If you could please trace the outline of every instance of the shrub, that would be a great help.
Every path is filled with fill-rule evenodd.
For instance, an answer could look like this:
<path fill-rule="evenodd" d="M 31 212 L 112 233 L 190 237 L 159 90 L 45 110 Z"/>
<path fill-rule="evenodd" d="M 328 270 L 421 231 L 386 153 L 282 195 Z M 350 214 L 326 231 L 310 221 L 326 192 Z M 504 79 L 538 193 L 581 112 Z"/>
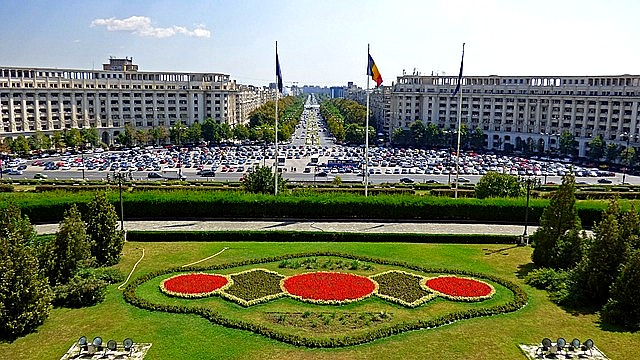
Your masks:
<path fill-rule="evenodd" d="M 489 197 L 517 197 L 523 194 L 522 186 L 518 181 L 517 177 L 509 174 L 503 174 L 496 172 L 488 172 L 487 174 L 482 176 L 475 187 L 475 194 L 477 198 L 481 199 Z"/>
<path fill-rule="evenodd" d="M 124 245 L 124 232 L 117 230 L 117 226 L 118 218 L 116 214 L 114 206 L 109 202 L 104 191 L 100 191 L 95 193 L 94 199 L 89 204 L 86 216 L 86 231 L 90 238 L 92 246 L 91 252 L 99 265 L 113 265 L 118 262 Z"/>
<path fill-rule="evenodd" d="M 107 282 L 92 276 L 85 277 L 79 276 L 74 276 L 67 284 L 56 286 L 54 289 L 54 305 L 73 308 L 76 308 L 95 305 L 103 301 L 105 297 Z"/>
<path fill-rule="evenodd" d="M 627 261 L 623 266 L 618 277 L 611 287 L 611 297 L 601 311 L 602 320 L 608 323 L 622 326 L 631 330 L 636 330 L 640 328 L 640 285 L 640 254 L 640 250 L 637 250 L 630 255 Z"/>

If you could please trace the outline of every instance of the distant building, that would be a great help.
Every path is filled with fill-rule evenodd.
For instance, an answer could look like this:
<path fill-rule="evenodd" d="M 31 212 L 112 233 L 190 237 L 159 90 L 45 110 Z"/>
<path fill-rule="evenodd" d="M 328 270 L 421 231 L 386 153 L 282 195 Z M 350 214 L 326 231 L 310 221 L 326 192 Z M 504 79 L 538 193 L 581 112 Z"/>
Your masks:
<path fill-rule="evenodd" d="M 254 108 L 275 97 L 275 92 L 268 89 L 239 85 L 226 74 L 211 73 L 140 72 L 131 58 L 117 59 L 112 57 L 102 70 L 62 69 L 0 66 L 0 139 L 22 135 L 27 137 L 39 130 L 46 135 L 66 129 L 96 127 L 104 143 L 111 144 L 127 123 L 139 129 L 147 129 L 159 126 L 171 127 L 179 120 L 189 125 L 211 118 L 220 123 L 227 123 L 232 126 L 248 122 L 248 115 Z"/>
<path fill-rule="evenodd" d="M 578 142 L 579 156 L 586 156 L 587 145 L 595 136 L 601 135 L 605 141 L 625 147 L 628 138 L 631 146 L 639 146 L 637 138 L 640 128 L 640 75 L 580 76 L 492 76 L 464 76 L 462 90 L 462 122 L 470 128 L 480 127 L 486 135 L 485 144 L 488 149 L 502 149 L 506 146 L 513 146 L 519 142 L 534 142 L 543 146 L 545 150 L 558 148 L 558 135 L 568 129 Z M 440 129 L 453 129 L 457 127 L 458 96 L 451 96 L 457 82 L 457 76 L 427 76 L 406 75 L 398 77 L 391 89 L 389 131 L 401 128 L 408 128 L 412 122 L 417 121 L 436 124 Z"/>
<path fill-rule="evenodd" d="M 344 98 L 344 87 L 336 86 L 332 86 L 334 87 L 330 87 L 330 97 L 333 98 Z"/>

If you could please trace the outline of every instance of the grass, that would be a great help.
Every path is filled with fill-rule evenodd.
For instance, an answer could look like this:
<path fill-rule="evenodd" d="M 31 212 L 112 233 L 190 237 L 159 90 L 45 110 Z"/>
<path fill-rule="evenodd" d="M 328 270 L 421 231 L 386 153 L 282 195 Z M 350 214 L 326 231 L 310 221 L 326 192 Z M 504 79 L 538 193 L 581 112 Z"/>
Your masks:
<path fill-rule="evenodd" d="M 122 261 L 116 267 L 127 274 L 141 255 L 141 247 L 145 248 L 145 256 L 133 277 L 152 271 L 185 264 L 210 256 L 226 246 L 231 248 L 202 265 L 213 264 L 292 253 L 315 251 L 334 251 L 407 262 L 428 267 L 456 268 L 493 274 L 516 282 L 527 291 L 530 303 L 521 311 L 487 318 L 475 318 L 434 329 L 409 332 L 358 346 L 336 349 L 307 349 L 285 344 L 245 331 L 223 328 L 194 315 L 177 315 L 141 310 L 125 303 L 116 285 L 110 286 L 105 302 L 94 307 L 79 309 L 54 309 L 49 319 L 35 332 L 9 343 L 0 343 L 0 359 L 58 359 L 82 334 L 88 337 L 101 336 L 106 340 L 113 338 L 120 342 L 127 336 L 137 341 L 153 343 L 146 359 L 192 359 L 215 358 L 250 359 L 421 359 L 425 358 L 468 359 L 524 358 L 517 346 L 521 343 L 537 343 L 544 337 L 555 338 L 562 336 L 566 338 L 592 339 L 611 359 L 633 359 L 640 344 L 640 333 L 621 332 L 599 324 L 597 314 L 569 313 L 549 301 L 545 292 L 524 285 L 522 274 L 529 268 L 531 248 L 492 245 L 406 244 L 376 243 L 200 243 L 178 242 L 174 243 L 126 243 Z M 339 312 L 340 308 L 302 304 L 290 299 L 280 299 L 281 305 L 267 304 L 247 309 L 219 299 L 204 300 L 242 316 L 261 316 L 257 309 L 295 308 L 298 313 Z M 364 305 L 357 305 L 365 311 L 391 310 L 395 317 L 409 311 L 377 299 L 368 299 Z M 428 311 L 430 303 L 415 310 Z M 274 263 L 273 270 L 286 273 Z M 385 271 L 380 265 L 373 272 Z M 155 296 L 150 286 L 148 296 Z"/>

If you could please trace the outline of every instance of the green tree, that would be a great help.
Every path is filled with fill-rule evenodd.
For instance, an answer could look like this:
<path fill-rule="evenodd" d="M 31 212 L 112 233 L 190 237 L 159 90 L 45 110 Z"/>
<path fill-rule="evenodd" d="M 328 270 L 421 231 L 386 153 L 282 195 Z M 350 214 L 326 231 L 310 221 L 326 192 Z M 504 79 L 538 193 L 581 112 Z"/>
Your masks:
<path fill-rule="evenodd" d="M 564 260 L 564 259 L 573 257 L 565 251 L 581 251 L 582 245 L 575 249 L 567 249 L 566 242 L 570 240 L 581 241 L 581 238 L 576 239 L 570 237 L 579 234 L 582 229 L 580 219 L 578 215 L 576 207 L 575 188 L 575 179 L 572 175 L 563 176 L 562 183 L 558 189 L 552 194 L 549 205 L 543 211 L 540 221 L 540 225 L 532 236 L 534 250 L 532 256 L 533 262 L 539 267 L 550 267 L 555 269 L 570 268 L 576 265 Z"/>
<path fill-rule="evenodd" d="M 517 177 L 509 174 L 503 174 L 496 172 L 488 172 L 487 174 L 482 176 L 475 187 L 475 196 L 480 199 L 491 197 L 517 197 L 523 194 L 522 186 L 518 181 Z"/>
<path fill-rule="evenodd" d="M 23 156 L 29 152 L 30 150 L 29 143 L 26 138 L 22 135 L 20 135 L 12 142 L 11 149 L 13 152 Z"/>
<path fill-rule="evenodd" d="M 33 150 L 37 150 L 46 149 L 45 145 L 46 141 L 45 139 L 47 139 L 45 135 L 40 131 L 36 131 L 33 135 L 28 138 L 29 147 Z"/>
<path fill-rule="evenodd" d="M 124 132 L 120 132 L 117 136 L 118 143 L 122 145 L 122 146 L 129 147 L 133 146 L 135 137 L 135 129 L 132 125 L 128 124 L 125 124 L 124 128 Z"/>
<path fill-rule="evenodd" d="M 240 141 L 244 140 L 249 139 L 249 129 L 246 125 L 242 124 L 237 124 L 233 129 L 233 138 Z"/>
<path fill-rule="evenodd" d="M 61 132 L 57 130 L 55 130 L 52 135 L 51 140 L 52 143 L 55 149 L 58 150 L 63 149 L 66 145 L 63 136 Z"/>
<path fill-rule="evenodd" d="M 601 220 L 594 228 L 594 237 L 582 261 L 576 268 L 580 298 L 584 300 L 586 304 L 597 305 L 603 305 L 609 298 L 611 284 L 616 280 L 621 265 L 626 262 L 629 249 L 627 239 L 623 238 L 623 230 L 620 208 L 617 199 L 612 199 L 608 207 L 603 213 Z"/>
<path fill-rule="evenodd" d="M 408 129 L 396 128 L 392 133 L 391 138 L 392 142 L 396 145 L 401 146 L 406 146 L 410 144 L 411 140 L 411 134 L 409 130 Z"/>
<path fill-rule="evenodd" d="M 182 144 L 186 137 L 187 126 L 183 124 L 181 120 L 178 120 L 170 129 L 170 137 L 173 143 L 180 145 Z"/>
<path fill-rule="evenodd" d="M 441 131 L 436 124 L 432 123 L 430 123 L 426 126 L 425 135 L 425 145 L 430 148 L 437 147 L 439 144 L 440 139 L 441 135 Z"/>
<path fill-rule="evenodd" d="M 31 245 L 35 241 L 36 233 L 28 218 L 22 215 L 17 205 L 10 204 L 0 212 L 0 338 L 9 339 L 31 332 L 47 318 L 52 308 L 52 293 L 46 278 L 41 270 Z"/>
<path fill-rule="evenodd" d="M 156 145 L 160 145 L 160 142 L 165 142 L 169 137 L 167 129 L 163 126 L 157 126 L 152 129 L 152 138 Z"/>
<path fill-rule="evenodd" d="M 81 134 L 83 146 L 85 144 L 89 144 L 93 147 L 97 147 L 99 144 L 100 140 L 99 133 L 97 128 L 93 126 L 90 127 L 81 129 Z"/>
<path fill-rule="evenodd" d="M 575 137 L 569 130 L 565 130 L 560 136 L 559 141 L 559 150 L 562 155 L 567 156 L 574 156 L 577 152 Z"/>
<path fill-rule="evenodd" d="M 610 298 L 601 311 L 601 316 L 603 321 L 611 324 L 618 325 L 633 331 L 637 331 L 640 327 L 640 285 L 640 254 L 640 250 L 637 250 L 631 254 L 623 265 L 615 281 L 612 285 L 610 291 Z"/>
<path fill-rule="evenodd" d="M 79 129 L 75 128 L 71 128 L 64 133 L 65 137 L 65 142 L 67 146 L 73 148 L 77 148 L 83 144 L 83 141 L 81 133 Z"/>
<path fill-rule="evenodd" d="M 188 129 L 186 133 L 186 139 L 194 143 L 196 143 L 200 141 L 202 137 L 202 128 L 200 124 L 198 122 L 194 122 Z"/>
<path fill-rule="evenodd" d="M 52 257 L 48 271 L 49 283 L 53 286 L 60 284 L 66 284 L 74 275 L 79 268 L 84 265 L 88 265 L 91 257 L 91 248 L 89 240 L 81 214 L 76 205 L 74 204 L 65 212 L 63 220 L 60 224 L 54 240 L 50 244 Z"/>
<path fill-rule="evenodd" d="M 233 135 L 233 131 L 228 123 L 221 123 L 219 127 L 219 134 L 221 139 L 227 140 L 231 139 Z"/>
<path fill-rule="evenodd" d="M 605 155 L 606 161 L 610 164 L 616 161 L 620 155 L 621 151 L 621 148 L 617 145 L 613 143 L 609 143 L 606 147 Z"/>
<path fill-rule="evenodd" d="M 208 118 L 203 121 L 203 123 L 201 126 L 203 139 L 208 142 L 213 142 L 215 141 L 215 137 L 217 130 L 217 124 L 212 118 Z"/>
<path fill-rule="evenodd" d="M 124 243 L 124 232 L 117 229 L 118 217 L 114 207 L 108 200 L 106 192 L 102 191 L 98 191 L 92 200 L 88 205 L 88 211 L 85 219 L 87 236 L 89 236 L 92 248 L 90 252 L 100 266 L 105 265 L 107 266 L 116 264 L 119 260 Z"/>
<path fill-rule="evenodd" d="M 604 156 L 606 145 L 601 135 L 597 135 L 596 137 L 591 140 L 588 144 L 588 158 L 594 161 L 598 161 Z"/>
<path fill-rule="evenodd" d="M 427 131 L 425 124 L 421 121 L 415 121 L 410 124 L 409 128 L 411 140 L 411 145 L 418 147 L 423 147 L 426 143 L 426 136 L 427 138 L 426 129 Z"/>
<path fill-rule="evenodd" d="M 252 172 L 245 175 L 241 180 L 243 186 L 245 190 L 251 193 L 275 194 L 275 178 L 270 167 L 264 166 L 258 166 Z M 278 189 L 284 189 L 286 186 L 286 180 L 282 178 L 282 174 L 278 173 Z"/>
<path fill-rule="evenodd" d="M 483 130 L 483 129 L 478 126 L 476 126 L 474 130 L 469 136 L 469 145 L 471 149 L 478 151 L 478 150 L 482 150 L 484 147 L 485 134 Z"/>

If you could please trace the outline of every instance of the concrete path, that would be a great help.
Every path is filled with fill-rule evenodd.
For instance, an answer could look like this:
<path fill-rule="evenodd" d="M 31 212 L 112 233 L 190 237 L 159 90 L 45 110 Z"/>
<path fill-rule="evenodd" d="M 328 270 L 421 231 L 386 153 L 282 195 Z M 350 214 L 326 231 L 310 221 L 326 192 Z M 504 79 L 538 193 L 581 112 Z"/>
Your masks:
<path fill-rule="evenodd" d="M 349 221 L 312 221 L 300 220 L 264 221 L 231 221 L 225 220 L 203 221 L 195 220 L 191 221 L 124 221 L 124 230 L 165 231 L 220 231 L 243 230 L 271 231 L 275 230 L 286 231 L 313 231 L 336 232 L 381 233 L 418 233 L 441 234 L 489 234 L 512 235 L 522 235 L 525 226 L 519 225 L 481 224 L 447 223 L 410 222 L 371 222 Z M 35 225 L 39 234 L 54 234 L 58 229 L 58 224 Z M 531 234 L 536 230 L 536 226 L 529 226 L 526 233 Z"/>

